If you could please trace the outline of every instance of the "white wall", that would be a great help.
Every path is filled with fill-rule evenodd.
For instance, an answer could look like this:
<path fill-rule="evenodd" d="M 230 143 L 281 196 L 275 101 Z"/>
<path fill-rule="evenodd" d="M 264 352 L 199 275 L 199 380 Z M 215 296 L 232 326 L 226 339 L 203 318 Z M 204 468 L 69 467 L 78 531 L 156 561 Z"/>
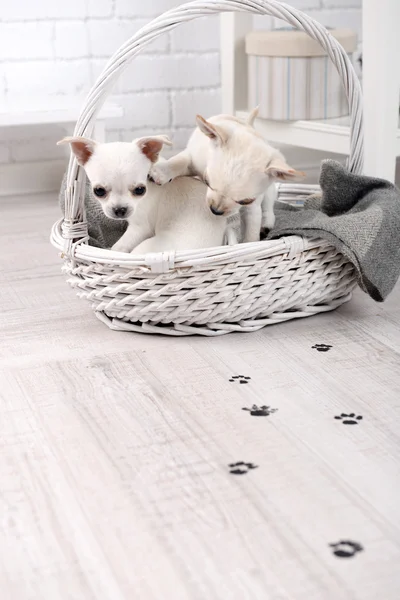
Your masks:
<path fill-rule="evenodd" d="M 11 105 L 75 103 L 89 88 L 112 53 L 133 33 L 151 18 L 181 2 L 173 0 L 3 0 L 1 4 L 0 29 L 0 111 Z M 116 85 L 112 99 L 124 107 L 124 117 L 109 123 L 109 139 L 125 141 L 149 132 L 169 132 L 175 140 L 175 149 L 183 146 L 193 125 L 194 115 L 198 112 L 210 115 L 219 111 L 220 102 L 219 85 L 219 21 L 216 16 L 183 25 L 170 34 L 162 36 L 137 57 Z M 64 150 L 55 146 L 55 142 L 65 132 L 54 128 L 19 128 L 0 131 L 0 163 L 53 160 L 63 156 Z M 345 26 L 361 31 L 361 0 L 287 0 L 289 4 L 302 9 L 328 27 Z M 269 28 L 283 25 L 267 17 L 257 18 L 254 26 Z"/>

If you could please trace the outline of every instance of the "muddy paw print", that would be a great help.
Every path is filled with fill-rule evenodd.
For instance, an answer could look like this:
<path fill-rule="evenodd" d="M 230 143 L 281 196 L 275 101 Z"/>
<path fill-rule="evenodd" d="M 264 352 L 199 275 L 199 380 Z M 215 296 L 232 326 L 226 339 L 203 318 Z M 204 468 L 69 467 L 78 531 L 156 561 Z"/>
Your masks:
<path fill-rule="evenodd" d="M 250 408 L 245 407 L 241 409 L 249 412 L 251 416 L 268 416 L 277 411 L 279 409 L 269 407 L 264 405 L 259 407 L 256 405 L 254 405 Z"/>
<path fill-rule="evenodd" d="M 360 424 L 358 423 L 364 418 L 360 415 L 355 416 L 355 413 L 345 414 L 346 413 L 341 413 L 341 415 L 333 417 L 337 420 L 340 420 L 343 424 L 350 425 Z"/>
<path fill-rule="evenodd" d="M 342 540 L 338 542 L 330 544 L 330 546 L 333 550 L 333 554 L 338 557 L 343 558 L 350 558 L 354 556 L 359 552 L 363 551 L 363 547 L 358 543 L 352 541 L 346 540 Z"/>
<path fill-rule="evenodd" d="M 250 470 L 258 468 L 258 466 L 252 463 L 248 463 L 240 461 L 240 462 L 233 463 L 228 465 L 230 470 L 231 475 L 232 474 L 239 475 L 247 474 Z"/>
<path fill-rule="evenodd" d="M 230 377 L 229 382 L 237 382 L 237 381 L 241 384 L 248 384 L 251 379 L 251 377 L 241 375 L 237 375 L 235 376 L 231 376 L 231 379 Z"/>
<path fill-rule="evenodd" d="M 315 349 L 320 352 L 328 352 L 332 347 L 331 345 L 323 344 L 314 344 L 316 345 L 312 346 L 312 349 Z"/>

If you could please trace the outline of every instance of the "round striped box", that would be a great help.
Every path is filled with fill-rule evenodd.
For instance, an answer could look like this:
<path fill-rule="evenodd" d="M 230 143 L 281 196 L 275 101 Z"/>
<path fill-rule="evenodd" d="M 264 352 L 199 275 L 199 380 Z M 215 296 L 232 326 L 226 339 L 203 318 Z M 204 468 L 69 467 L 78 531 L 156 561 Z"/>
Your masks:
<path fill-rule="evenodd" d="M 333 64 L 318 43 L 303 32 L 293 29 L 270 31 L 253 31 L 246 36 L 246 52 L 248 56 L 248 96 L 249 108 L 259 105 L 259 116 L 266 119 L 277 120 L 308 120 L 333 118 L 348 115 L 348 105 L 340 78 Z M 330 30 L 331 35 L 336 38 L 351 58 L 357 47 L 357 36 L 353 31 L 345 29 Z"/>

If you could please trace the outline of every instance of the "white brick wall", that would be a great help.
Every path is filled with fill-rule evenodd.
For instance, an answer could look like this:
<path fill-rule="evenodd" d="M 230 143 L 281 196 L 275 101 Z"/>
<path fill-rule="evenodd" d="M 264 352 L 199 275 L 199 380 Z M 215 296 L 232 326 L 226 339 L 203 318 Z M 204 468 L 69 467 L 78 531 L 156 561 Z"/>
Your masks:
<path fill-rule="evenodd" d="M 115 0 L 116 10 L 116 17 L 131 17 L 144 16 L 149 18 L 158 16 L 162 13 L 178 5 L 184 3 L 174 0 Z"/>
<path fill-rule="evenodd" d="M 7 97 L 11 106 L 16 103 L 22 106 L 30 103 L 30 97 L 36 104 L 38 98 L 42 98 L 48 104 L 49 97 L 57 106 L 57 96 L 71 96 L 71 100 L 77 95 L 81 96 L 88 86 L 90 79 L 90 66 L 88 61 L 83 59 L 73 59 L 60 61 L 46 60 L 18 61 L 8 62 L 3 66 L 7 84 Z"/>
<path fill-rule="evenodd" d="M 220 93 L 219 89 L 209 89 L 211 90 L 177 91 L 172 94 L 172 118 L 174 127 L 193 127 L 194 117 L 196 114 L 209 115 L 217 114 L 220 109 Z"/>
<path fill-rule="evenodd" d="M 52 22 L 42 21 L 32 22 L 14 23 L 3 24 L 1 28 L 0 43 L 0 54 L 1 60 L 6 61 L 33 59 L 47 59 L 52 48 L 54 25 Z"/>
<path fill-rule="evenodd" d="M 207 88 L 219 85 L 219 65 L 217 53 L 203 53 L 201 54 L 182 54 L 158 56 L 138 56 L 122 75 L 117 83 L 116 88 L 120 93 L 127 93 L 146 90 L 157 90 Z"/>
<path fill-rule="evenodd" d="M 2 2 L 1 13 L 3 22 L 12 21 L 20 22 L 29 20 L 34 21 L 38 20 L 57 19 L 82 19 L 87 16 L 86 3 L 81 0 L 68 0 L 64 2 L 60 2 L 52 0 L 14 0 Z"/>
<path fill-rule="evenodd" d="M 56 61 L 60 60 L 77 59 L 88 59 L 90 55 L 89 33 L 85 25 L 82 21 L 76 20 L 78 21 L 59 21 L 54 24 L 54 57 Z"/>
<path fill-rule="evenodd" d="M 210 50 L 219 51 L 219 18 L 213 17 L 202 18 L 188 23 L 178 28 L 171 32 L 171 52 L 209 52 Z"/>
<path fill-rule="evenodd" d="M 87 25 L 91 55 L 97 57 L 103 57 L 107 59 L 130 37 L 148 22 L 148 19 L 93 19 L 88 21 Z M 154 53 L 163 54 L 167 52 L 168 48 L 168 37 L 165 35 L 159 37 L 144 48 L 143 53 Z"/>
<path fill-rule="evenodd" d="M 88 90 L 112 53 L 131 35 L 152 18 L 177 5 L 183 0 L 71 0 L 64 1 L 45 0 L 13 0 L 2 3 L 0 29 L 0 106 L 32 104 L 39 106 L 42 100 L 55 106 L 67 103 L 75 104 Z M 124 117 L 109 122 L 109 140 L 127 140 L 153 132 L 167 132 L 174 138 L 175 148 L 183 147 L 191 130 L 197 111 L 208 116 L 220 110 L 219 37 L 219 21 L 216 16 L 197 20 L 186 24 L 152 42 L 131 64 L 118 81 L 112 99 L 124 108 Z M 54 145 L 60 134 L 60 129 L 19 128 L 4 135 L 0 132 L 0 163 L 54 159 L 61 157 L 63 150 Z M 326 26 L 348 26 L 360 31 L 361 23 L 361 0 L 285 0 L 290 4 L 307 12 Z M 282 25 L 278 20 L 266 17 L 255 17 L 256 28 L 272 28 Z"/>

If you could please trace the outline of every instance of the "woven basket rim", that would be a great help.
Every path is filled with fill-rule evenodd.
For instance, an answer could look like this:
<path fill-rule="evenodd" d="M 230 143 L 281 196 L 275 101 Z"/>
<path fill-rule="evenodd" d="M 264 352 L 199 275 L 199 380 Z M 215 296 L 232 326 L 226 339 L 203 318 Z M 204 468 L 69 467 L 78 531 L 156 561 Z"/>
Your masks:
<path fill-rule="evenodd" d="M 79 240 L 74 246 L 73 259 L 111 265 L 154 270 L 154 272 L 168 272 L 176 269 L 208 264 L 217 265 L 246 260 L 247 258 L 260 259 L 284 254 L 290 257 L 307 250 L 318 248 L 323 251 L 335 248 L 329 241 L 319 238 L 309 238 L 293 235 L 287 235 L 276 239 L 222 246 L 193 250 L 170 252 L 162 252 L 136 256 L 129 253 L 117 252 L 107 249 L 89 245 Z M 63 219 L 59 219 L 53 226 L 51 231 L 50 242 L 61 254 L 65 259 L 64 248 L 65 241 L 62 234 L 62 227 Z M 154 269 L 154 263 L 150 257 L 159 256 L 159 260 L 163 262 L 162 255 L 165 255 L 164 259 L 166 268 L 159 271 Z"/>

